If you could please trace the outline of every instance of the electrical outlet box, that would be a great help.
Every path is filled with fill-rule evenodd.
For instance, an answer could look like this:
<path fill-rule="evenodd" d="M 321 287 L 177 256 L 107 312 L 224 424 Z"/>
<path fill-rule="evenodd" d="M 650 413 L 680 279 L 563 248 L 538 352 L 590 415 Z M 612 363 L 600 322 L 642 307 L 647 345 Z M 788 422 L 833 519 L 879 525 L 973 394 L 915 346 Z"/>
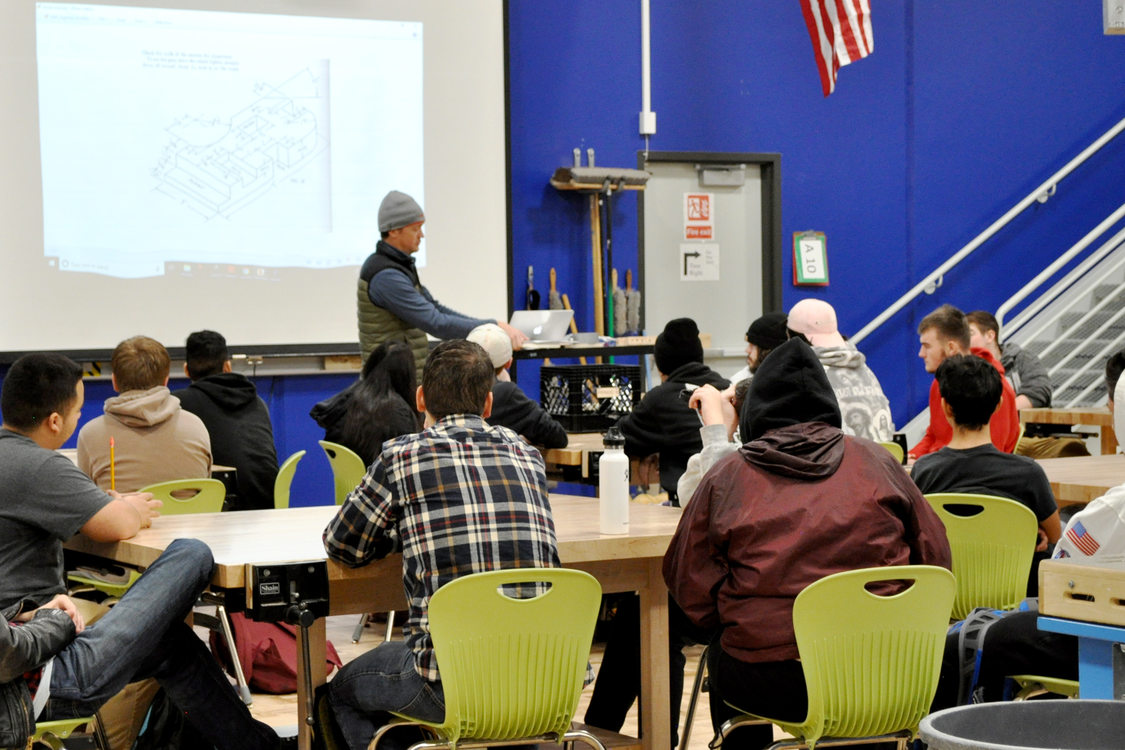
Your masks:
<path fill-rule="evenodd" d="M 246 610 L 251 619 L 258 621 L 275 622 L 287 621 L 295 624 L 295 612 L 303 606 L 316 617 L 323 617 L 328 615 L 329 592 L 326 560 L 250 565 L 246 593 Z"/>
<path fill-rule="evenodd" d="M 656 113 L 652 111 L 639 112 L 639 133 L 642 135 L 654 135 L 656 132 Z"/>
<path fill-rule="evenodd" d="M 1103 0 L 1103 33 L 1109 35 L 1125 35 L 1125 0 Z"/>

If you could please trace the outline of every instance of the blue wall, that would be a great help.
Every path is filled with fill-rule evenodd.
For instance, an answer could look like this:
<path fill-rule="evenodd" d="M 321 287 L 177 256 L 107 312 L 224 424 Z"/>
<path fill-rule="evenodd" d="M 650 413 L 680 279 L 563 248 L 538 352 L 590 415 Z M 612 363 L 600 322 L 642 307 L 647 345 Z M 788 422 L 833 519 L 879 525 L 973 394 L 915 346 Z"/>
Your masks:
<path fill-rule="evenodd" d="M 307 451 L 296 472 L 291 490 L 291 502 L 292 506 L 329 505 L 334 502 L 333 480 L 330 467 L 317 441 L 324 437 L 323 431 L 308 416 L 308 412 L 316 402 L 348 386 L 357 377 L 353 374 L 334 375 L 257 377 L 253 379 L 260 395 L 268 406 L 273 424 L 278 456 L 280 461 L 299 450 Z M 114 395 L 109 380 L 85 380 L 86 401 L 78 427 L 101 415 L 104 400 Z M 170 382 L 172 390 L 185 387 L 188 381 L 181 379 Z M 76 448 L 77 430 L 64 447 Z"/>
<path fill-rule="evenodd" d="M 727 0 L 693 3 L 652 0 L 652 101 L 659 118 L 652 150 L 781 152 L 783 241 L 805 228 L 827 232 L 831 286 L 813 291 L 792 286 L 791 249 L 784 247 L 783 297 L 786 309 L 803 296 L 821 296 L 836 307 L 844 333 L 858 330 L 1125 114 L 1125 38 L 1102 35 L 1100 3 L 1047 0 L 948 0 L 944 3 L 873 0 L 875 53 L 841 70 L 836 93 L 824 99 L 798 3 Z M 640 98 L 640 3 L 610 0 L 510 0 L 511 209 L 515 305 L 523 307 L 526 266 L 534 265 L 541 290 L 552 265 L 575 307 L 582 330 L 592 329 L 589 222 L 585 197 L 557 192 L 547 182 L 555 168 L 571 163 L 572 148 L 593 146 L 600 165 L 633 167 L 645 142 L 636 132 Z M 994 309 L 1125 199 L 1125 142 L 1104 149 L 1045 205 L 1037 204 L 945 278 L 943 287 L 906 308 L 861 345 L 888 393 L 898 425 L 924 408 L 930 380 L 917 357 L 916 323 L 944 301 L 968 309 Z M 306 415 L 312 404 L 348 385 L 351 375 L 257 378 L 274 420 L 279 457 L 307 448 L 294 485 L 294 504 L 331 503 L 330 470 L 315 441 L 323 435 Z M 637 253 L 637 196 L 629 193 L 615 202 L 614 243 L 618 268 Z M 109 384 L 90 383 L 85 419 L 96 416 Z M 538 391 L 538 365 L 519 366 L 519 382 L 533 397 Z"/>
<path fill-rule="evenodd" d="M 827 99 L 821 93 L 807 32 L 797 3 L 750 3 L 734 0 L 688 3 L 652 0 L 652 101 L 659 120 L 652 150 L 780 152 L 784 257 L 783 296 L 786 309 L 805 296 L 821 296 L 836 307 L 844 333 L 858 330 L 1125 114 L 1125 38 L 1102 36 L 1100 4 L 1029 0 L 872 3 L 875 54 L 841 70 L 837 90 Z M 592 328 L 588 217 L 582 197 L 558 193 L 546 183 L 554 168 L 570 163 L 572 147 L 594 146 L 601 165 L 633 167 L 644 142 L 636 132 L 640 97 L 640 3 L 587 0 L 510 0 L 513 268 L 555 266 L 585 329 Z M 967 309 L 994 309 L 1125 198 L 1120 143 L 1063 184 L 1057 197 L 1027 213 L 946 278 L 941 289 L 906 308 L 861 345 L 889 396 L 899 425 L 924 407 L 930 380 L 917 357 L 916 321 L 944 301 Z M 805 228 L 827 232 L 831 286 L 813 291 L 792 286 L 790 236 Z M 624 195 L 614 216 L 615 259 L 636 252 L 636 199 Z M 524 301 L 517 277 L 516 306 Z"/>

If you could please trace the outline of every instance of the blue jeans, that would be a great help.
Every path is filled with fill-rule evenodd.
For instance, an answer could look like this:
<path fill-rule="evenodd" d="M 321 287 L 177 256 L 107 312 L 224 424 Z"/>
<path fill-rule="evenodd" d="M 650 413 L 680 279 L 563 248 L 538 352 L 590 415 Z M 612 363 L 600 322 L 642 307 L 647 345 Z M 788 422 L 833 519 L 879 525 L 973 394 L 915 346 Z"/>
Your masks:
<path fill-rule="evenodd" d="M 252 718 L 205 645 L 183 621 L 210 579 L 213 562 L 209 547 L 195 539 L 175 540 L 108 613 L 78 636 L 56 655 L 50 685 L 50 699 L 43 714 L 46 720 L 89 715 L 130 682 L 152 677 L 156 679 L 193 725 L 218 748 L 273 749 L 279 742 L 274 729 Z"/>
<path fill-rule="evenodd" d="M 430 683 L 416 672 L 411 647 L 404 642 L 395 641 L 382 644 L 358 657 L 343 667 L 329 684 L 329 698 L 337 723 L 351 750 L 365 750 L 377 729 L 394 718 L 387 712 L 393 711 L 418 719 L 437 722 L 445 717 L 444 697 L 440 683 Z M 393 731 L 380 742 L 380 748 L 395 749 L 396 743 Z"/>

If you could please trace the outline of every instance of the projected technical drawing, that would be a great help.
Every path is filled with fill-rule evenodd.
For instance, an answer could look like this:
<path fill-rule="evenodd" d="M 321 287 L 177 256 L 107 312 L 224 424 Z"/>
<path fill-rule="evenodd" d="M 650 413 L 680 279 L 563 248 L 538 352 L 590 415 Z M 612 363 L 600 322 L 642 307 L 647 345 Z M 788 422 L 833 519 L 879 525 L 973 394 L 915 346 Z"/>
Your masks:
<path fill-rule="evenodd" d="M 259 81 L 254 87 L 255 101 L 228 118 L 203 118 L 187 115 L 177 118 L 166 130 L 171 137 L 152 173 L 158 181 L 156 190 L 174 199 L 208 219 L 222 217 L 229 218 L 240 209 L 265 196 L 284 182 L 293 180 L 299 171 L 316 159 L 326 157 L 330 145 L 328 123 L 328 61 L 308 67 L 276 87 Z"/>

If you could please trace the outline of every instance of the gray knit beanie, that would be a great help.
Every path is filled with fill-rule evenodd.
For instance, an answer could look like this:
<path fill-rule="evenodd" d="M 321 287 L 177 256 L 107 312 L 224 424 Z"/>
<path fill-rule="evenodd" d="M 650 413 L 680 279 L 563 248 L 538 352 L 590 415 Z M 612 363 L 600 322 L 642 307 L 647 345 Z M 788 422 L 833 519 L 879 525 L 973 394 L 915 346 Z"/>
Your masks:
<path fill-rule="evenodd" d="M 387 232 L 426 220 L 421 207 L 413 198 L 406 194 L 398 191 L 390 191 L 381 202 L 378 212 L 378 223 L 380 232 Z"/>

